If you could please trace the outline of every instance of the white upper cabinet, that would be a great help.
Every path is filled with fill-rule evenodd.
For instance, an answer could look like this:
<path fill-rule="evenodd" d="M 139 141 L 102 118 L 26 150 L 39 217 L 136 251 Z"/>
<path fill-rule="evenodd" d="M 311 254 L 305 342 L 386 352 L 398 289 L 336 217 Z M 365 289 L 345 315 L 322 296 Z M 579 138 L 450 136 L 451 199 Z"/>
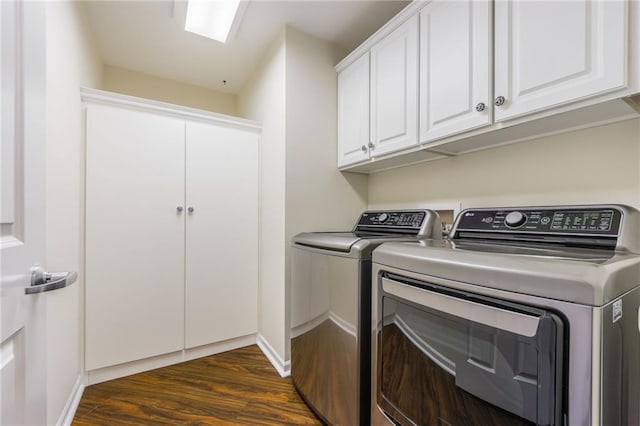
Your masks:
<path fill-rule="evenodd" d="M 435 1 L 427 5 L 420 13 L 420 139 L 423 143 L 491 124 L 490 64 L 491 52 L 491 2 L 466 0 L 464 1 Z"/>
<path fill-rule="evenodd" d="M 638 117 L 640 111 L 628 105 L 628 97 L 640 98 L 640 0 L 425 0 L 414 1 L 335 67 L 339 73 L 339 133 L 338 164 L 342 169 L 367 173 L 450 155 L 456 155 L 554 133 Z M 366 99 L 365 78 L 370 76 L 370 134 L 365 148 L 362 103 Z M 369 76 L 363 58 L 369 53 Z"/>
<path fill-rule="evenodd" d="M 338 167 L 340 167 L 367 160 L 369 156 L 369 101 L 370 85 L 369 54 L 368 52 L 342 71 L 338 76 Z"/>
<path fill-rule="evenodd" d="M 495 121 L 501 121 L 625 87 L 627 79 L 628 23 L 628 3 L 623 1 L 495 1 Z"/>
<path fill-rule="evenodd" d="M 403 149 L 417 144 L 418 72 L 418 16 L 414 16 L 391 33 L 371 48 L 371 140 L 372 144 L 370 153 L 372 157 Z"/>

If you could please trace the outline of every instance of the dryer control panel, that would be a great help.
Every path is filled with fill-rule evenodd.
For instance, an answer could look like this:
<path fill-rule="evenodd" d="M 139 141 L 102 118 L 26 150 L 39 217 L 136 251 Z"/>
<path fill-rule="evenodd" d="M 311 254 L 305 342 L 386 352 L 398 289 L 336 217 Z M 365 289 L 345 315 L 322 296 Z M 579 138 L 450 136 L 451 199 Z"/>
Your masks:
<path fill-rule="evenodd" d="M 460 213 L 454 227 L 454 232 L 459 233 L 464 231 L 510 233 L 522 233 L 558 235 L 608 236 L 613 237 L 618 236 L 623 216 L 622 211 L 614 206 L 595 207 L 583 206 L 571 207 L 508 208 L 494 209 L 469 209 Z"/>

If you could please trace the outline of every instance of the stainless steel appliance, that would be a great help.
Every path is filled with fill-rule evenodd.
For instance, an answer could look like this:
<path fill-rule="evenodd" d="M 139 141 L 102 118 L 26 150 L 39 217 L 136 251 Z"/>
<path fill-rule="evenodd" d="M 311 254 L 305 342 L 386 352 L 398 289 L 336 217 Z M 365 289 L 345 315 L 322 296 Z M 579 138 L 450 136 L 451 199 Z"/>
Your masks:
<path fill-rule="evenodd" d="M 293 383 L 308 405 L 328 424 L 347 425 L 369 424 L 370 409 L 371 251 L 384 241 L 409 241 L 421 238 L 441 238 L 441 225 L 435 212 L 427 210 L 406 210 L 402 211 L 367 211 L 362 214 L 351 232 L 318 232 L 298 234 L 293 240 L 292 284 L 291 293 L 291 367 Z"/>
<path fill-rule="evenodd" d="M 640 425 L 640 337 L 638 315 L 640 304 L 640 212 L 620 205 L 581 206 L 471 209 L 459 213 L 449 240 L 383 244 L 373 252 L 373 362 L 372 368 L 373 424 L 389 423 L 381 413 L 395 422 L 404 425 Z"/>

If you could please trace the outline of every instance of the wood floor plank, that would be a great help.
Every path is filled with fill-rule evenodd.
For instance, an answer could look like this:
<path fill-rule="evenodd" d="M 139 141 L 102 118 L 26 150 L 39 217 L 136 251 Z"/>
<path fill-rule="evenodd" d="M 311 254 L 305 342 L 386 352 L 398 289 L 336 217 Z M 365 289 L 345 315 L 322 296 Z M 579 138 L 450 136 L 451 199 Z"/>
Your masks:
<path fill-rule="evenodd" d="M 78 426 L 178 425 L 186 424 L 232 426 L 241 425 L 261 425 L 268 426 L 291 425 L 322 425 L 320 421 L 304 403 L 294 389 L 290 378 L 281 378 L 256 345 L 248 347 L 90 386 L 86 388 L 72 424 Z"/>

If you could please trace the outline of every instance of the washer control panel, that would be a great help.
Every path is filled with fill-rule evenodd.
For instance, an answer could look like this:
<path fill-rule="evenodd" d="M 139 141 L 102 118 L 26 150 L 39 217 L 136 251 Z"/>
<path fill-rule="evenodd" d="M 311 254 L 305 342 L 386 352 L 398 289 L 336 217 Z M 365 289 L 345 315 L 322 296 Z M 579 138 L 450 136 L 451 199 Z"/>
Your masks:
<path fill-rule="evenodd" d="M 362 214 L 355 228 L 362 227 L 372 227 L 409 228 L 420 228 L 422 225 L 426 215 L 425 211 L 367 211 Z"/>
<path fill-rule="evenodd" d="M 623 215 L 622 211 L 613 207 L 597 207 L 555 208 L 551 207 L 537 208 L 491 209 L 469 209 L 460 213 L 455 226 L 456 231 L 483 231 L 529 233 L 598 235 L 617 236 L 619 231 Z"/>

